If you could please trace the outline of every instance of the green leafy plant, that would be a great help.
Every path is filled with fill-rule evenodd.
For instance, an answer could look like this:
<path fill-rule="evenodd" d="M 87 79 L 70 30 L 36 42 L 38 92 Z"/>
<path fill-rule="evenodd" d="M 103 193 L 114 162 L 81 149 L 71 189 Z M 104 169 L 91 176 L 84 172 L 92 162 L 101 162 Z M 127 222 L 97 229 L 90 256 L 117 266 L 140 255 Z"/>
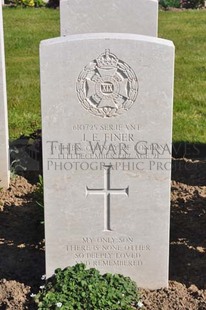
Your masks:
<path fill-rule="evenodd" d="M 181 7 L 181 1 L 179 0 L 160 0 L 159 3 L 162 8 L 167 9 L 170 7 L 179 8 Z"/>
<path fill-rule="evenodd" d="M 42 211 L 44 211 L 44 200 L 43 183 L 43 178 L 40 174 L 39 176 L 39 180 L 37 184 L 37 187 L 35 193 L 36 202 L 39 207 L 41 207 Z M 41 222 L 43 225 L 44 221 L 44 212 L 42 212 L 42 218 Z"/>
<path fill-rule="evenodd" d="M 36 194 L 37 203 L 40 207 L 44 208 L 44 198 L 43 193 L 44 195 L 43 190 L 43 178 L 40 174 L 39 176 L 39 180 L 37 184 L 37 187 L 35 192 Z"/>
<path fill-rule="evenodd" d="M 13 0 L 10 2 L 14 4 L 13 5 L 17 6 L 32 7 L 41 7 L 45 6 L 45 2 L 42 0 Z"/>
<path fill-rule="evenodd" d="M 59 269 L 56 270 L 54 276 L 47 280 L 46 285 L 39 288 L 43 289 L 33 298 L 38 305 L 38 309 L 51 309 L 72 310 L 78 309 L 81 310 L 130 310 L 137 309 L 134 307 L 142 307 L 142 304 L 139 300 L 139 296 L 136 285 L 130 278 L 115 274 L 113 275 L 108 273 L 103 275 L 100 274 L 99 271 L 93 268 L 87 270 L 85 265 L 81 263 L 72 267 L 68 267 L 63 270 Z"/>

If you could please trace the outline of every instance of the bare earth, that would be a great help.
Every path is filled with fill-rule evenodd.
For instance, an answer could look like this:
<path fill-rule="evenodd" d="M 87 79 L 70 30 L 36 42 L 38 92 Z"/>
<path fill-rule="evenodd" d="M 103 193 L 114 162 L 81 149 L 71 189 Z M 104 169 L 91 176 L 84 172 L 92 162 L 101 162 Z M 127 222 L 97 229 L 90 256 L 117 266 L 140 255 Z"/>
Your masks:
<path fill-rule="evenodd" d="M 152 290 L 141 290 L 142 301 L 144 305 L 144 310 L 191 310 L 206 310 L 206 161 L 197 160 L 175 159 L 173 161 L 171 209 L 171 235 L 170 258 L 170 278 L 169 289 Z M 42 286 L 41 276 L 45 273 L 44 268 L 44 232 L 43 225 L 40 223 L 42 219 L 42 209 L 37 205 L 35 191 L 36 185 L 33 185 L 24 178 L 19 176 L 12 177 L 10 188 L 6 191 L 0 191 L 0 310 L 6 309 L 10 310 L 35 309 L 29 294 L 38 292 L 40 284 Z"/>

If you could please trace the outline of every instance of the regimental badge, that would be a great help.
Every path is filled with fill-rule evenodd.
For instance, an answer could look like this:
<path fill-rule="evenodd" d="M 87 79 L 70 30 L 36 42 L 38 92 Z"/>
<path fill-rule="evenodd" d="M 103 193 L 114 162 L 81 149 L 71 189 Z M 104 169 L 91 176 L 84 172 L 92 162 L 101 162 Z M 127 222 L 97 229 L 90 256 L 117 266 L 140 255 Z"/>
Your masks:
<path fill-rule="evenodd" d="M 77 95 L 80 103 L 86 110 L 96 116 L 104 118 L 113 117 L 120 115 L 130 109 L 137 98 L 138 90 L 138 83 L 137 78 L 132 68 L 127 64 L 118 58 L 107 49 L 104 53 L 84 67 L 77 80 L 76 87 Z"/>

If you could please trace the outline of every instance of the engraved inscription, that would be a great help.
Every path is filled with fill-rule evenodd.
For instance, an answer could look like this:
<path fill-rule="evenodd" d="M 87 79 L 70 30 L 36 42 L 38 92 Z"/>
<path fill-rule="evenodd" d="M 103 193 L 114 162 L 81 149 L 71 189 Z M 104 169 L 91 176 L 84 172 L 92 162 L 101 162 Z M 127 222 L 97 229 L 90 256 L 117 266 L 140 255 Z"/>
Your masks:
<path fill-rule="evenodd" d="M 105 118 L 117 116 L 130 109 L 137 97 L 138 89 L 138 83 L 137 78 L 132 68 L 124 62 L 118 59 L 114 54 L 110 53 L 110 50 L 105 50 L 105 53 L 101 54 L 98 58 L 89 63 L 80 74 L 77 80 L 76 89 L 78 98 L 83 107 L 89 112 L 96 116 L 99 116 Z"/>
<path fill-rule="evenodd" d="M 110 165 L 105 165 L 104 168 L 104 188 L 98 189 L 88 189 L 90 188 L 86 187 L 86 196 L 90 194 L 97 195 L 104 195 L 104 231 L 111 231 L 110 212 L 110 198 L 111 194 L 121 195 L 122 194 L 128 196 L 129 194 L 129 187 L 128 187 L 124 189 L 111 189 L 110 184 L 110 169 L 113 167 Z"/>
<path fill-rule="evenodd" d="M 151 247 L 149 244 L 140 243 L 136 243 L 134 239 L 130 236 L 124 237 L 126 236 L 121 237 L 84 237 L 77 243 L 71 243 L 66 245 L 66 249 L 67 253 L 71 256 L 75 263 L 79 263 L 80 262 L 84 263 L 89 267 L 96 267 L 96 268 L 104 266 L 126 266 L 131 268 L 136 267 L 140 268 L 145 264 L 145 260 L 148 255 L 150 255 Z"/>

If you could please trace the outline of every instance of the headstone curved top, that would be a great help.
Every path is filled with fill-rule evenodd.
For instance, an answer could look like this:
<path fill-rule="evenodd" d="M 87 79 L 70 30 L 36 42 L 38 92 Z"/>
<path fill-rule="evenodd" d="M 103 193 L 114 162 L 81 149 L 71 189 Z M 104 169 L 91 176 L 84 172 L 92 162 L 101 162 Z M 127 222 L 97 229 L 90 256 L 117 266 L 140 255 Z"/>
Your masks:
<path fill-rule="evenodd" d="M 157 37 L 158 23 L 158 0 L 106 0 L 102 1 L 92 0 L 61 0 L 60 3 L 61 36 L 67 35 L 87 33 L 101 33 L 105 32 L 112 33 L 129 33 L 153 36 Z"/>
<path fill-rule="evenodd" d="M 8 126 L 7 105 L 6 85 L 5 68 L 4 44 L 3 29 L 2 6 L 0 4 L 0 188 L 2 187 L 7 188 L 9 185 L 9 158 L 8 135 Z"/>
<path fill-rule="evenodd" d="M 131 277 L 141 287 L 155 289 L 168 285 L 169 231 L 171 156 L 172 113 L 174 62 L 174 47 L 172 42 L 153 37 L 130 34 L 97 33 L 91 34 L 74 35 L 43 41 L 40 49 L 43 146 L 44 189 L 46 252 L 46 276 L 51 276 L 56 268 L 61 268 L 81 262 L 85 263 L 88 267 L 96 268 L 103 272 L 119 273 Z"/>

